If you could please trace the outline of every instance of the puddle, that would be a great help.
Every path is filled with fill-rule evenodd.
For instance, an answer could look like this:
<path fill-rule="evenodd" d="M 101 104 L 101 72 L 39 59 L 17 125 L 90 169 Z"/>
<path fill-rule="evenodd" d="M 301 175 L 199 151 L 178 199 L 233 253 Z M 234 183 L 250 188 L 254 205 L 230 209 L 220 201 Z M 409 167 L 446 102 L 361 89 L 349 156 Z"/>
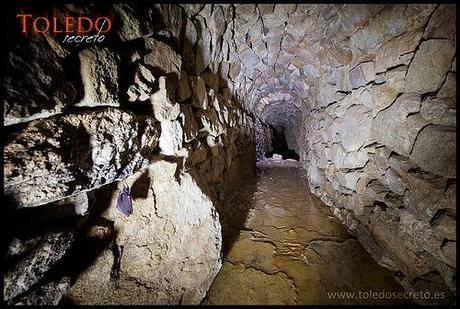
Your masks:
<path fill-rule="evenodd" d="M 402 287 L 395 281 L 391 272 L 377 264 L 359 243 L 329 211 L 328 207 L 310 192 L 301 176 L 302 172 L 298 161 L 290 160 L 279 161 L 273 160 L 258 161 L 258 176 L 233 193 L 227 201 L 225 207 L 235 212 L 244 209 L 246 217 L 239 226 L 226 227 L 238 232 L 225 252 L 223 265 L 202 304 L 395 304 L 403 302 L 397 299 L 375 299 L 365 298 L 369 292 L 403 292 Z M 335 292 L 355 292 L 354 299 L 339 299 L 331 295 Z"/>

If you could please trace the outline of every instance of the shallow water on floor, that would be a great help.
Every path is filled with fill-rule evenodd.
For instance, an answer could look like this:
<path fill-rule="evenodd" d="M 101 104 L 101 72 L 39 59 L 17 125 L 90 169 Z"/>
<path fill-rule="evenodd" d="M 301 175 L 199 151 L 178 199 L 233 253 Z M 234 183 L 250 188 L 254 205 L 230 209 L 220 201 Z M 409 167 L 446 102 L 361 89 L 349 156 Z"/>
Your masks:
<path fill-rule="evenodd" d="M 223 224 L 224 238 L 232 242 L 225 244 L 223 265 L 202 304 L 372 304 L 403 303 L 397 299 L 381 299 L 384 293 L 403 291 L 394 279 L 393 274 L 376 263 L 360 244 L 330 212 L 327 206 L 310 192 L 302 176 L 302 170 L 296 161 L 285 161 L 277 162 L 269 160 L 258 163 L 258 176 L 244 184 L 229 197 L 225 205 L 227 224 Z"/>

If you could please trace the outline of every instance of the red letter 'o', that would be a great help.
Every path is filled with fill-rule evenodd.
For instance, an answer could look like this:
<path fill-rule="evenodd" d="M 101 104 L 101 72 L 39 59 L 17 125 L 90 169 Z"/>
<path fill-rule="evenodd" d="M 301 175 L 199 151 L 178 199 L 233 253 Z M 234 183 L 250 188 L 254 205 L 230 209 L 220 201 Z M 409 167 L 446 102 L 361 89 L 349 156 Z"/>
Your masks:
<path fill-rule="evenodd" d="M 48 19 L 44 17 L 37 17 L 33 22 L 33 26 L 36 33 L 44 33 L 48 32 L 50 24 Z M 41 30 L 37 28 L 37 21 L 39 21 L 40 20 L 44 20 L 46 25 L 46 28 Z"/>

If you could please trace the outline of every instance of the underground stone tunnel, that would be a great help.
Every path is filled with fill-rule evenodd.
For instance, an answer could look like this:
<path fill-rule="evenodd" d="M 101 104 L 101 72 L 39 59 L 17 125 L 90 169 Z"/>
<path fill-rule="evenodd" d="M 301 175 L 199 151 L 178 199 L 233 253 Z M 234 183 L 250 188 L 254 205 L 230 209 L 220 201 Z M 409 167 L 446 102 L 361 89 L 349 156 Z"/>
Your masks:
<path fill-rule="evenodd" d="M 454 304 L 456 293 L 456 6 L 440 4 L 369 4 L 157 4 L 141 1 L 130 4 L 57 5 L 27 4 L 3 13 L 8 27 L 3 83 L 4 133 L 4 199 L 3 232 L 4 298 L 6 304 L 388 304 Z M 84 16 L 91 20 L 104 15 L 111 24 L 102 41 L 70 41 L 64 35 L 78 34 L 70 22 Z M 128 217 L 116 207 L 123 187 L 129 186 L 132 212 Z M 55 17 L 54 31 L 48 28 L 44 18 L 33 24 L 38 16 Z M 33 15 L 23 20 L 17 14 Z M 346 291 L 355 296 L 339 296 Z"/>

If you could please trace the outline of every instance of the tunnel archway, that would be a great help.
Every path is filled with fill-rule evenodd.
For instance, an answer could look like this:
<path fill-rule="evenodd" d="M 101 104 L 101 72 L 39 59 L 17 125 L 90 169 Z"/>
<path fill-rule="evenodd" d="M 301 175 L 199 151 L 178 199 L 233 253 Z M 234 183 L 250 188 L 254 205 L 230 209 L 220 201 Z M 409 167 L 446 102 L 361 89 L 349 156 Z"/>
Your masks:
<path fill-rule="evenodd" d="M 273 154 L 277 154 L 282 155 L 283 159 L 290 159 L 299 160 L 300 157 L 295 150 L 298 149 L 299 126 L 300 126 L 301 111 L 295 104 L 288 102 L 284 99 L 276 101 L 268 101 L 268 103 L 263 108 L 261 114 L 263 121 L 272 127 L 272 151 L 268 152 L 266 156 L 267 158 L 271 158 Z"/>
<path fill-rule="evenodd" d="M 22 33 L 14 17 L 25 10 L 19 4 L 6 20 L 12 30 L 8 32 L 5 77 L 1 92 L 5 94 L 4 191 L 7 197 L 8 237 L 4 294 L 7 304 L 57 304 L 62 299 L 79 303 L 197 304 L 201 302 L 223 302 L 236 295 L 236 300 L 264 296 L 256 300 L 277 303 L 318 303 L 331 301 L 325 290 L 349 285 L 359 290 L 378 284 L 395 290 L 441 292 L 447 297 L 439 302 L 454 302 L 456 293 L 456 28 L 456 6 L 443 4 L 365 5 L 343 4 L 155 4 L 140 0 L 137 4 L 72 5 L 58 4 L 41 9 L 39 4 L 30 8 L 37 17 L 53 13 L 58 27 L 84 14 L 94 19 L 103 13 L 112 18 L 114 25 L 103 44 L 69 44 L 57 33 Z M 68 261 L 78 260 L 79 242 L 102 243 L 78 274 L 66 268 Z M 128 218 L 116 209 L 125 183 L 134 188 L 131 197 L 133 211 Z M 68 132 L 82 132 L 83 143 L 75 143 Z M 264 160 L 278 153 L 284 160 Z M 276 287 L 273 292 L 260 286 L 268 283 Z M 333 274 L 352 274 L 352 283 L 347 277 Z M 359 264 L 349 257 L 358 256 Z"/>

